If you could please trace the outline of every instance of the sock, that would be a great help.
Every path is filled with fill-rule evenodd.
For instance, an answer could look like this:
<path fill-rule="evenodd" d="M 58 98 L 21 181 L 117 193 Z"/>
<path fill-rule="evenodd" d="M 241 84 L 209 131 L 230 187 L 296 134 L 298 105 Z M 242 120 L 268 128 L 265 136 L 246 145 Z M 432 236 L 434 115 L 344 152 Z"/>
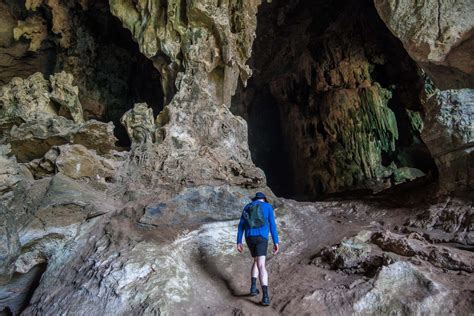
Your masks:
<path fill-rule="evenodd" d="M 267 296 L 268 298 L 268 286 L 262 286 L 263 296 Z"/>

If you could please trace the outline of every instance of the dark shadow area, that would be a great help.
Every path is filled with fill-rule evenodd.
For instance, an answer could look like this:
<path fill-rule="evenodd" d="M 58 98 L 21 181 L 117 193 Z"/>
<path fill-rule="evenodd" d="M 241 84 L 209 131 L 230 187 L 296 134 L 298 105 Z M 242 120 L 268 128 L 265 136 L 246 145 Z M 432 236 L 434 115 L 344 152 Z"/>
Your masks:
<path fill-rule="evenodd" d="M 133 40 L 131 32 L 123 27 L 121 21 L 110 13 L 108 1 L 101 1 L 90 2 L 87 11 L 78 7 L 75 24 L 81 29 L 77 31 L 80 40 L 75 51 L 84 57 L 85 72 L 86 88 L 81 99 L 85 104 L 86 112 L 88 102 L 99 101 L 105 108 L 104 114 L 97 119 L 114 122 L 115 128 L 115 135 L 119 140 L 118 145 L 125 147 L 131 146 L 125 129 L 120 123 L 120 117 L 136 103 L 146 102 L 153 110 L 155 116 L 163 109 L 164 101 L 164 96 L 161 86 L 161 76 L 151 60 L 146 57 L 140 52 L 138 44 Z M 88 45 L 92 46 L 89 48 L 83 48 Z M 93 114 L 89 117 L 94 118 Z"/>
<path fill-rule="evenodd" d="M 48 266 L 45 262 L 37 265 L 25 274 L 15 273 L 9 283 L 0 287 L 0 315 L 20 315 L 23 310 L 27 307 L 35 291 L 38 286 L 42 276 Z"/>
<path fill-rule="evenodd" d="M 253 297 L 247 292 L 245 293 L 238 291 L 233 283 L 231 276 L 227 275 L 214 259 L 212 261 L 212 257 L 208 255 L 206 251 L 203 247 L 199 247 L 198 251 L 199 255 L 198 262 L 204 272 L 208 275 L 210 279 L 214 280 L 221 284 L 233 297 L 246 299 L 247 301 L 255 304 L 259 306 L 261 304 L 249 298 Z"/>
<path fill-rule="evenodd" d="M 434 161 L 420 137 L 421 107 L 420 95 L 424 84 L 419 68 L 408 55 L 399 40 L 392 35 L 378 15 L 371 0 L 276 0 L 260 5 L 257 17 L 257 34 L 249 63 L 254 72 L 246 87 L 239 86 L 232 101 L 231 111 L 247 120 L 250 151 L 255 164 L 264 170 L 268 184 L 277 196 L 308 201 L 324 199 L 327 195 L 349 191 L 371 194 L 373 186 L 384 185 L 380 179 L 385 176 L 388 182 L 396 183 L 387 173 L 398 168 L 417 168 L 433 179 L 437 175 Z M 379 100 L 387 105 L 395 117 L 398 135 L 394 138 L 388 130 L 393 120 L 388 110 L 379 113 L 370 109 Z M 379 157 L 374 157 L 371 147 L 378 146 Z"/>
<path fill-rule="evenodd" d="M 264 170 L 269 184 L 274 191 L 280 195 L 283 193 L 290 196 L 294 193 L 291 185 L 292 167 L 287 145 L 282 133 L 282 124 L 280 111 L 268 87 L 263 87 L 263 90 L 256 95 L 248 109 L 247 113 L 240 113 L 246 118 L 249 127 L 248 134 L 252 159 L 258 166 Z"/>

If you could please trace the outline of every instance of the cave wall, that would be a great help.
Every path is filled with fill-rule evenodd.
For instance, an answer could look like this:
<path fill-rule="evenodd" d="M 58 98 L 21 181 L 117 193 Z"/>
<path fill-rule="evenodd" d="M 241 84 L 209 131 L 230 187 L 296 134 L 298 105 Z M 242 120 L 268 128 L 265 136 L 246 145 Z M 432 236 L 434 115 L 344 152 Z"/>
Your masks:
<path fill-rule="evenodd" d="M 245 84 L 252 72 L 245 62 L 250 57 L 256 24 L 256 14 L 260 1 L 145 1 L 138 3 L 128 0 L 110 1 L 111 12 L 121 20 L 124 27 L 130 30 L 142 53 L 149 58 L 160 72 L 165 99 L 168 103 L 156 119 L 155 148 L 151 156 L 152 164 L 143 164 L 143 173 L 174 185 L 193 185 L 215 183 L 237 184 L 248 187 L 265 186 L 265 177 L 262 171 L 253 165 L 248 147 L 246 122 L 241 118 L 233 115 L 229 109 L 231 98 L 239 81 Z"/>
<path fill-rule="evenodd" d="M 107 1 L 40 1 L 28 2 L 2 1 L 2 40 L 0 44 L 0 66 L 4 70 L 0 76 L 0 82 L 7 83 L 14 77 L 26 78 L 39 71 L 47 78 L 54 73 L 65 71 L 74 76 L 74 82 L 79 88 L 79 95 L 83 109 L 85 119 L 95 119 L 114 122 L 120 146 L 128 146 L 130 142 L 123 128 L 119 123 L 120 117 L 137 102 L 147 102 L 156 114 L 163 108 L 164 96 L 161 87 L 161 76 L 151 61 L 141 54 L 129 31 L 122 28 L 119 20 L 112 15 Z"/>
<path fill-rule="evenodd" d="M 215 302 L 224 303 L 231 313 L 242 313 L 236 303 L 226 275 L 215 275 L 214 262 L 227 263 L 230 272 L 243 271 L 230 246 L 241 207 L 257 189 L 270 193 L 263 172 L 253 165 L 248 145 L 246 121 L 230 112 L 230 99 L 239 81 L 244 87 L 252 69 L 245 64 L 250 56 L 260 1 L 110 1 L 112 9 L 139 44 L 134 49 L 121 42 L 123 29 L 114 34 L 113 18 L 105 15 L 106 2 L 40 0 L 23 2 L 6 0 L 6 26 L 0 60 L 10 62 L 0 94 L 0 273 L 0 313 L 40 314 L 123 314 L 208 313 Z M 260 8 L 280 26 L 258 33 L 264 44 L 276 45 L 265 54 L 266 68 L 254 67 L 256 78 L 265 79 L 265 71 L 276 72 L 278 80 L 262 87 L 251 85 L 237 96 L 244 101 L 233 106 L 253 124 L 261 124 L 275 134 L 271 139 L 250 129 L 251 142 L 271 143 L 270 151 L 262 145 L 263 156 L 276 155 L 272 148 L 288 147 L 274 167 L 290 181 L 294 171 L 303 165 L 332 185 L 348 185 L 338 180 L 346 174 L 351 188 L 358 186 L 353 175 L 362 175 L 363 186 L 375 187 L 366 173 L 391 171 L 391 162 L 418 166 L 413 150 L 426 151 L 416 143 L 421 124 L 411 92 L 418 92 L 419 76 L 405 70 L 403 58 L 372 43 L 378 32 L 351 33 L 336 16 L 337 10 L 325 1 L 274 2 L 274 12 Z M 284 236 L 289 247 L 282 262 L 295 263 L 295 255 L 306 258 L 315 245 L 321 249 L 321 235 L 329 250 L 343 250 L 349 239 L 340 240 L 347 231 L 358 231 L 363 220 L 375 231 L 399 226 L 414 209 L 411 198 L 406 209 L 356 202 L 300 203 L 276 199 Z M 393 301 L 408 283 L 427 285 L 414 288 L 422 294 L 422 301 L 407 299 L 410 311 L 432 301 L 433 287 L 450 304 L 461 305 L 459 311 L 472 310 L 462 297 L 471 290 L 461 283 L 461 292 L 453 284 L 465 277 L 458 272 L 473 271 L 467 260 L 435 246 L 435 259 L 442 258 L 441 270 L 432 271 L 433 237 L 411 233 L 406 238 L 384 234 L 389 243 L 418 242 L 417 268 L 424 260 L 430 273 L 447 279 L 456 274 L 457 279 L 441 286 L 412 265 L 398 263 L 382 269 L 397 272 L 387 278 L 350 280 L 324 304 L 336 312 L 353 310 L 354 292 L 372 298 L 374 284 L 390 284 L 402 274 L 402 284 L 379 295 L 390 312 L 406 311 L 406 302 Z M 469 220 L 472 207 L 450 199 L 425 209 L 429 215 L 415 219 L 415 227 L 444 229 L 452 235 L 441 241 L 470 243 Z M 451 105 L 468 105 L 469 98 L 452 96 L 445 92 L 446 98 L 435 99 L 444 120 L 434 120 L 431 128 L 449 132 L 449 126 L 464 136 L 471 121 L 462 116 L 461 125 L 451 119 Z M 96 116 L 124 114 L 121 119 L 132 142 L 129 151 L 117 150 L 112 125 L 90 119 L 98 108 L 106 109 Z M 359 249 L 367 249 L 371 232 L 363 231 L 355 240 L 355 262 L 362 262 Z M 315 144 L 327 145 L 329 159 L 318 162 L 306 153 Z M 301 293 L 287 295 L 284 290 L 279 292 L 283 308 L 301 305 Z M 357 170 L 351 173 L 351 163 L 344 160 L 354 150 L 358 149 Z M 396 182 L 416 169 L 396 169 L 391 177 Z M 422 306 L 428 312 L 444 310 L 445 300 L 435 306 Z M 362 298 L 363 311 L 377 311 L 381 304 L 373 306 Z M 347 18 L 353 29 L 373 24 Z M 308 185 L 308 195 L 325 188 L 317 182 Z M 311 165 L 329 167 L 321 176 Z M 315 280 L 328 274 L 317 266 Z M 283 46 L 273 39 L 280 35 L 289 42 Z M 147 80 L 157 74 L 149 69 L 160 72 L 161 82 Z M 88 96 L 101 104 L 86 107 Z M 162 94 L 166 107 L 153 103 Z M 85 120 L 78 114 L 84 109 L 92 115 Z M 143 73 L 140 66 L 151 72 L 137 78 L 133 72 Z M 333 301 L 335 296 L 347 306 L 342 309 Z M 294 127 L 282 124 L 288 120 L 302 125 Z M 146 91 L 127 92 L 123 90 L 143 87 Z M 418 89 L 402 88 L 404 80 Z M 211 286 L 203 300 L 203 284 Z M 394 253 L 376 253 L 389 260 Z M 243 106 L 255 99 L 259 107 Z M 334 290 L 334 283 L 328 279 L 327 289 Z M 313 301 L 317 292 L 305 291 Z M 440 147 L 452 137 L 446 133 Z M 12 48 L 20 47 L 18 55 L 12 55 Z M 350 123 L 350 130 L 341 130 L 345 123 Z M 317 32 L 304 32 L 309 27 L 315 27 Z M 325 44 L 323 51 L 312 46 Z M 256 95 L 248 102 L 246 93 Z M 406 258 L 406 246 L 399 255 Z M 17 72 L 22 78 L 10 79 Z M 286 281 L 283 268 L 280 280 Z M 147 56 L 142 60 L 137 50 Z M 455 274 L 446 274 L 445 267 Z"/>
<path fill-rule="evenodd" d="M 396 1 L 392 0 L 386 1 L 374 0 L 377 11 L 390 30 L 401 42 L 414 61 L 425 70 L 434 83 L 427 89 L 423 104 L 426 122 L 422 136 L 436 162 L 439 172 L 440 192 L 471 192 L 474 188 L 474 152 L 473 147 L 474 139 L 474 70 L 474 9 L 472 2 L 468 0 L 423 2 L 423 6 L 410 0 Z"/>
<path fill-rule="evenodd" d="M 233 101 L 234 112 L 246 117 L 249 123 L 250 146 L 256 164 L 275 177 L 269 177 L 270 186 L 282 195 L 303 198 L 315 198 L 321 194 L 357 189 L 382 190 L 390 186 L 434 171 L 434 164 L 420 137 L 422 126 L 420 98 L 423 92 L 424 83 L 419 69 L 406 53 L 397 39 L 393 37 L 378 16 L 371 1 L 293 1 L 289 2 L 275 1 L 271 4 L 263 5 L 258 17 L 257 38 L 254 45 L 254 54 L 250 62 L 254 75 L 246 88 L 242 87 Z M 263 122 L 274 121 L 280 130 L 266 126 Z"/>
<path fill-rule="evenodd" d="M 206 119 L 181 120 L 173 128 L 173 109 L 186 108 L 183 104 L 229 104 L 237 84 L 243 88 L 253 69 L 257 71 L 249 89 L 239 94 L 235 112 L 248 119 L 251 125 L 249 132 L 254 161 L 266 170 L 275 189 L 287 196 L 298 194 L 314 197 L 318 194 L 365 188 L 377 191 L 399 183 L 433 171 L 433 165 L 419 136 L 422 125 L 420 114 L 433 112 L 422 107 L 428 97 L 423 85 L 423 76 L 382 26 L 369 1 L 360 2 L 340 1 L 331 4 L 325 1 L 306 1 L 274 2 L 262 7 L 255 60 L 248 65 L 256 24 L 255 16 L 259 2 L 222 2 L 182 1 L 139 3 L 127 1 L 34 1 L 20 2 L 3 0 L 1 50 L 2 82 L 7 83 L 15 73 L 24 78 L 38 70 L 47 76 L 62 70 L 72 73 L 78 86 L 85 117 L 114 121 L 121 146 L 130 144 L 124 128 L 119 125 L 119 117 L 137 102 L 146 101 L 156 116 L 167 103 L 173 102 L 157 121 L 158 139 L 172 149 L 188 148 L 195 152 L 208 145 L 208 134 L 195 131 L 196 120 L 210 121 Z M 391 31 L 401 39 L 404 47 L 439 87 L 464 87 L 471 86 L 470 29 L 469 10 L 462 12 L 456 8 L 465 6 L 464 2 L 448 7 L 425 6 L 418 13 L 419 27 L 404 13 L 413 9 L 409 3 L 376 2 L 376 9 Z M 252 166 L 244 136 L 238 143 L 245 144 L 235 152 L 229 141 L 222 143 L 225 153 L 217 154 L 219 161 L 229 160 L 241 165 Z M 431 147 L 439 169 L 449 170 L 448 164 L 469 165 L 468 153 L 441 155 L 434 142 Z M 427 13 L 439 11 L 439 37 L 444 46 L 433 40 L 435 31 L 426 26 L 432 20 L 423 20 Z M 239 133 L 246 128 L 229 116 L 231 123 L 221 126 L 227 133 L 229 125 L 235 125 Z M 470 143 L 470 136 L 463 132 L 461 148 Z M 245 168 L 239 167 L 223 178 L 232 178 L 231 173 L 242 175 Z M 267 137 L 257 129 L 265 130 L 276 137 Z M 413 33 L 422 35 L 414 45 Z M 403 27 L 394 17 L 407 20 Z M 460 116 L 469 117 L 469 106 Z M 470 93 L 464 93 L 462 99 L 472 99 Z M 460 80 L 450 80 L 447 71 Z M 338 127 L 347 123 L 349 128 L 342 130 Z M 450 126 L 439 122 L 430 126 Z M 462 21 L 455 26 L 449 19 Z M 119 27 L 119 20 L 130 33 Z M 186 97 L 189 88 L 195 95 Z M 258 119 L 261 113 L 270 120 Z M 425 142 L 436 139 L 426 135 Z M 164 157 L 187 155 L 162 154 Z M 271 103 L 278 104 L 278 109 L 273 109 Z M 216 141 L 211 146 L 217 153 Z M 174 100 L 174 95 L 181 91 L 181 95 Z M 463 129 L 470 131 L 468 122 Z M 273 148 L 280 148 L 275 156 Z M 297 127 L 287 121 L 302 125 Z"/>
<path fill-rule="evenodd" d="M 138 3 L 131 1 L 65 1 L 45 0 L 28 2 L 2 1 L 6 6 L 13 38 L 9 38 L 9 44 L 13 45 L 19 41 L 28 46 L 29 54 L 41 55 L 48 46 L 55 52 L 54 62 L 47 62 L 52 71 L 44 73 L 46 81 L 51 74 L 63 71 L 73 75 L 80 102 L 86 120 L 95 119 L 115 123 L 115 134 L 121 146 L 142 145 L 131 154 L 139 163 L 143 177 L 154 183 L 172 183 L 171 187 L 202 183 L 231 183 L 253 187 L 265 185 L 265 178 L 262 171 L 253 165 L 248 148 L 245 120 L 234 116 L 229 110 L 230 99 L 239 81 L 245 83 L 252 71 L 245 63 L 250 55 L 256 24 L 255 14 L 260 1 L 245 2 L 237 1 L 173 1 Z M 25 70 L 24 87 L 36 79 L 32 73 L 41 69 L 37 68 Z M 43 135 L 41 140 L 34 140 L 44 144 L 46 149 L 68 141 L 63 140 L 47 145 L 44 140 L 49 138 Z M 6 107 L 13 109 L 17 104 L 6 97 Z M 23 98 L 30 92 L 14 88 Z M 47 134 L 47 125 L 37 129 Z M 37 158 L 37 150 L 30 156 Z"/>

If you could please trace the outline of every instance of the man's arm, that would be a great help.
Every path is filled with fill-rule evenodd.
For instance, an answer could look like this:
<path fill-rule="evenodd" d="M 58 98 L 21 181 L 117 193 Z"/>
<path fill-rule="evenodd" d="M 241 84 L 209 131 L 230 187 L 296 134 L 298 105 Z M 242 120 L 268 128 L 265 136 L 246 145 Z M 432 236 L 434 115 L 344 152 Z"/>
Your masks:
<path fill-rule="evenodd" d="M 244 218 L 242 213 L 238 227 L 237 240 L 237 245 L 242 244 L 242 240 L 244 231 L 245 230 L 244 223 Z"/>
<path fill-rule="evenodd" d="M 269 222 L 270 230 L 272 237 L 272 238 L 274 245 L 278 245 L 279 243 L 278 233 L 277 230 L 275 220 L 274 211 L 272 206 L 270 204 L 269 217 Z"/>

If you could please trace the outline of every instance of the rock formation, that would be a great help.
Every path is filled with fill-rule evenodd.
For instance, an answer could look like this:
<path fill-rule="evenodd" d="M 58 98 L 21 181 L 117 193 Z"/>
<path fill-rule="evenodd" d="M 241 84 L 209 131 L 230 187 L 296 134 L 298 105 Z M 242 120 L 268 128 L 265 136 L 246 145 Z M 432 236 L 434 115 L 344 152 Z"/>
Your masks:
<path fill-rule="evenodd" d="M 78 88 L 72 85 L 73 77 L 69 74 L 62 72 L 50 77 L 50 82 L 44 79 L 41 73 L 36 73 L 26 79 L 15 78 L 8 84 L 2 87 L 0 98 L 0 128 L 3 132 L 3 141 L 10 144 L 12 152 L 20 162 L 27 162 L 33 159 L 40 158 L 53 146 L 69 143 L 78 143 L 101 152 L 107 152 L 115 146 L 115 139 L 112 125 L 92 120 L 84 122 L 82 109 L 78 94 Z"/>
<path fill-rule="evenodd" d="M 259 13 L 260 20 L 252 65 L 257 70 L 246 89 L 241 89 L 234 103 L 235 112 L 249 119 L 250 142 L 254 149 L 253 156 L 257 164 L 277 178 L 268 178 L 273 188 L 285 196 L 314 199 L 323 194 L 358 189 L 370 189 L 377 192 L 397 183 L 405 181 L 406 171 L 418 169 L 413 175 L 421 176 L 433 172 L 433 163 L 426 148 L 420 140 L 422 126 L 420 97 L 423 87 L 423 81 L 417 67 L 386 28 L 369 1 L 344 1 L 341 5 L 328 2 L 300 1 L 275 1 Z M 326 12 L 324 18 L 320 17 L 321 6 Z M 279 151 L 280 158 L 275 158 L 274 151 Z M 262 116 L 266 118 L 266 122 L 262 122 Z"/>
<path fill-rule="evenodd" d="M 438 5 L 439 19 L 446 46 L 429 36 L 425 38 L 435 56 L 407 45 L 411 31 L 401 37 L 391 16 L 408 18 L 397 10 L 409 8 L 409 2 L 383 9 L 393 2 L 343 0 L 340 7 L 324 0 L 223 1 L 33 0 L 21 2 L 0 0 L 0 301 L 0 314 L 85 314 L 89 315 L 222 314 L 466 314 L 473 310 L 473 204 L 466 192 L 472 185 L 470 150 L 472 139 L 472 94 L 469 86 L 443 90 L 442 82 L 451 80 L 438 69 L 457 68 L 451 75 L 469 84 L 469 52 L 461 41 L 468 36 L 469 19 L 461 19 L 458 26 L 448 18 L 467 3 L 460 1 L 451 7 Z M 242 208 L 257 189 L 265 192 L 275 207 L 282 252 L 268 257 L 272 303 L 268 310 L 256 305 L 257 300 L 246 296 L 250 258 L 234 251 L 236 229 Z M 333 196 L 317 203 L 275 197 L 272 184 L 287 186 L 280 192 L 309 201 L 327 194 L 362 188 L 382 192 L 376 195 L 358 191 L 343 199 Z M 422 6 L 406 29 L 425 24 L 425 15 L 433 11 L 428 4 Z M 440 194 L 438 183 L 447 193 L 464 191 L 464 195 Z M 441 178 L 436 182 L 436 165 Z"/>
<path fill-rule="evenodd" d="M 472 17 L 474 13 L 474 8 L 469 0 L 459 0 L 451 3 L 446 1 L 428 2 L 419 5 L 410 0 L 397 1 L 391 0 L 387 1 L 373 0 L 380 15 L 394 35 L 398 37 L 411 57 L 416 61 L 428 72 L 435 83 L 440 89 L 469 88 L 474 87 L 474 55 L 473 51 L 474 37 L 473 33 L 474 23 Z"/>
<path fill-rule="evenodd" d="M 154 142 L 154 136 L 156 128 L 153 116 L 153 112 L 151 108 L 150 109 L 146 103 L 139 103 L 135 104 L 134 108 L 128 111 L 122 116 L 121 121 L 122 125 L 126 126 L 127 133 L 133 144 L 152 143 Z"/>
<path fill-rule="evenodd" d="M 474 13 L 474 8 L 470 1 L 457 1 L 450 3 L 443 1 L 429 3 L 419 6 L 411 1 L 381 1 L 375 0 L 375 5 L 380 15 L 395 36 L 399 38 L 410 55 L 431 77 L 439 91 L 433 91 L 431 97 L 424 105 L 428 125 L 422 135 L 423 139 L 427 145 L 436 161 L 440 176 L 441 188 L 445 191 L 472 191 L 473 187 L 472 172 L 472 137 L 473 129 L 472 125 L 474 74 L 474 23 L 472 17 Z"/>

